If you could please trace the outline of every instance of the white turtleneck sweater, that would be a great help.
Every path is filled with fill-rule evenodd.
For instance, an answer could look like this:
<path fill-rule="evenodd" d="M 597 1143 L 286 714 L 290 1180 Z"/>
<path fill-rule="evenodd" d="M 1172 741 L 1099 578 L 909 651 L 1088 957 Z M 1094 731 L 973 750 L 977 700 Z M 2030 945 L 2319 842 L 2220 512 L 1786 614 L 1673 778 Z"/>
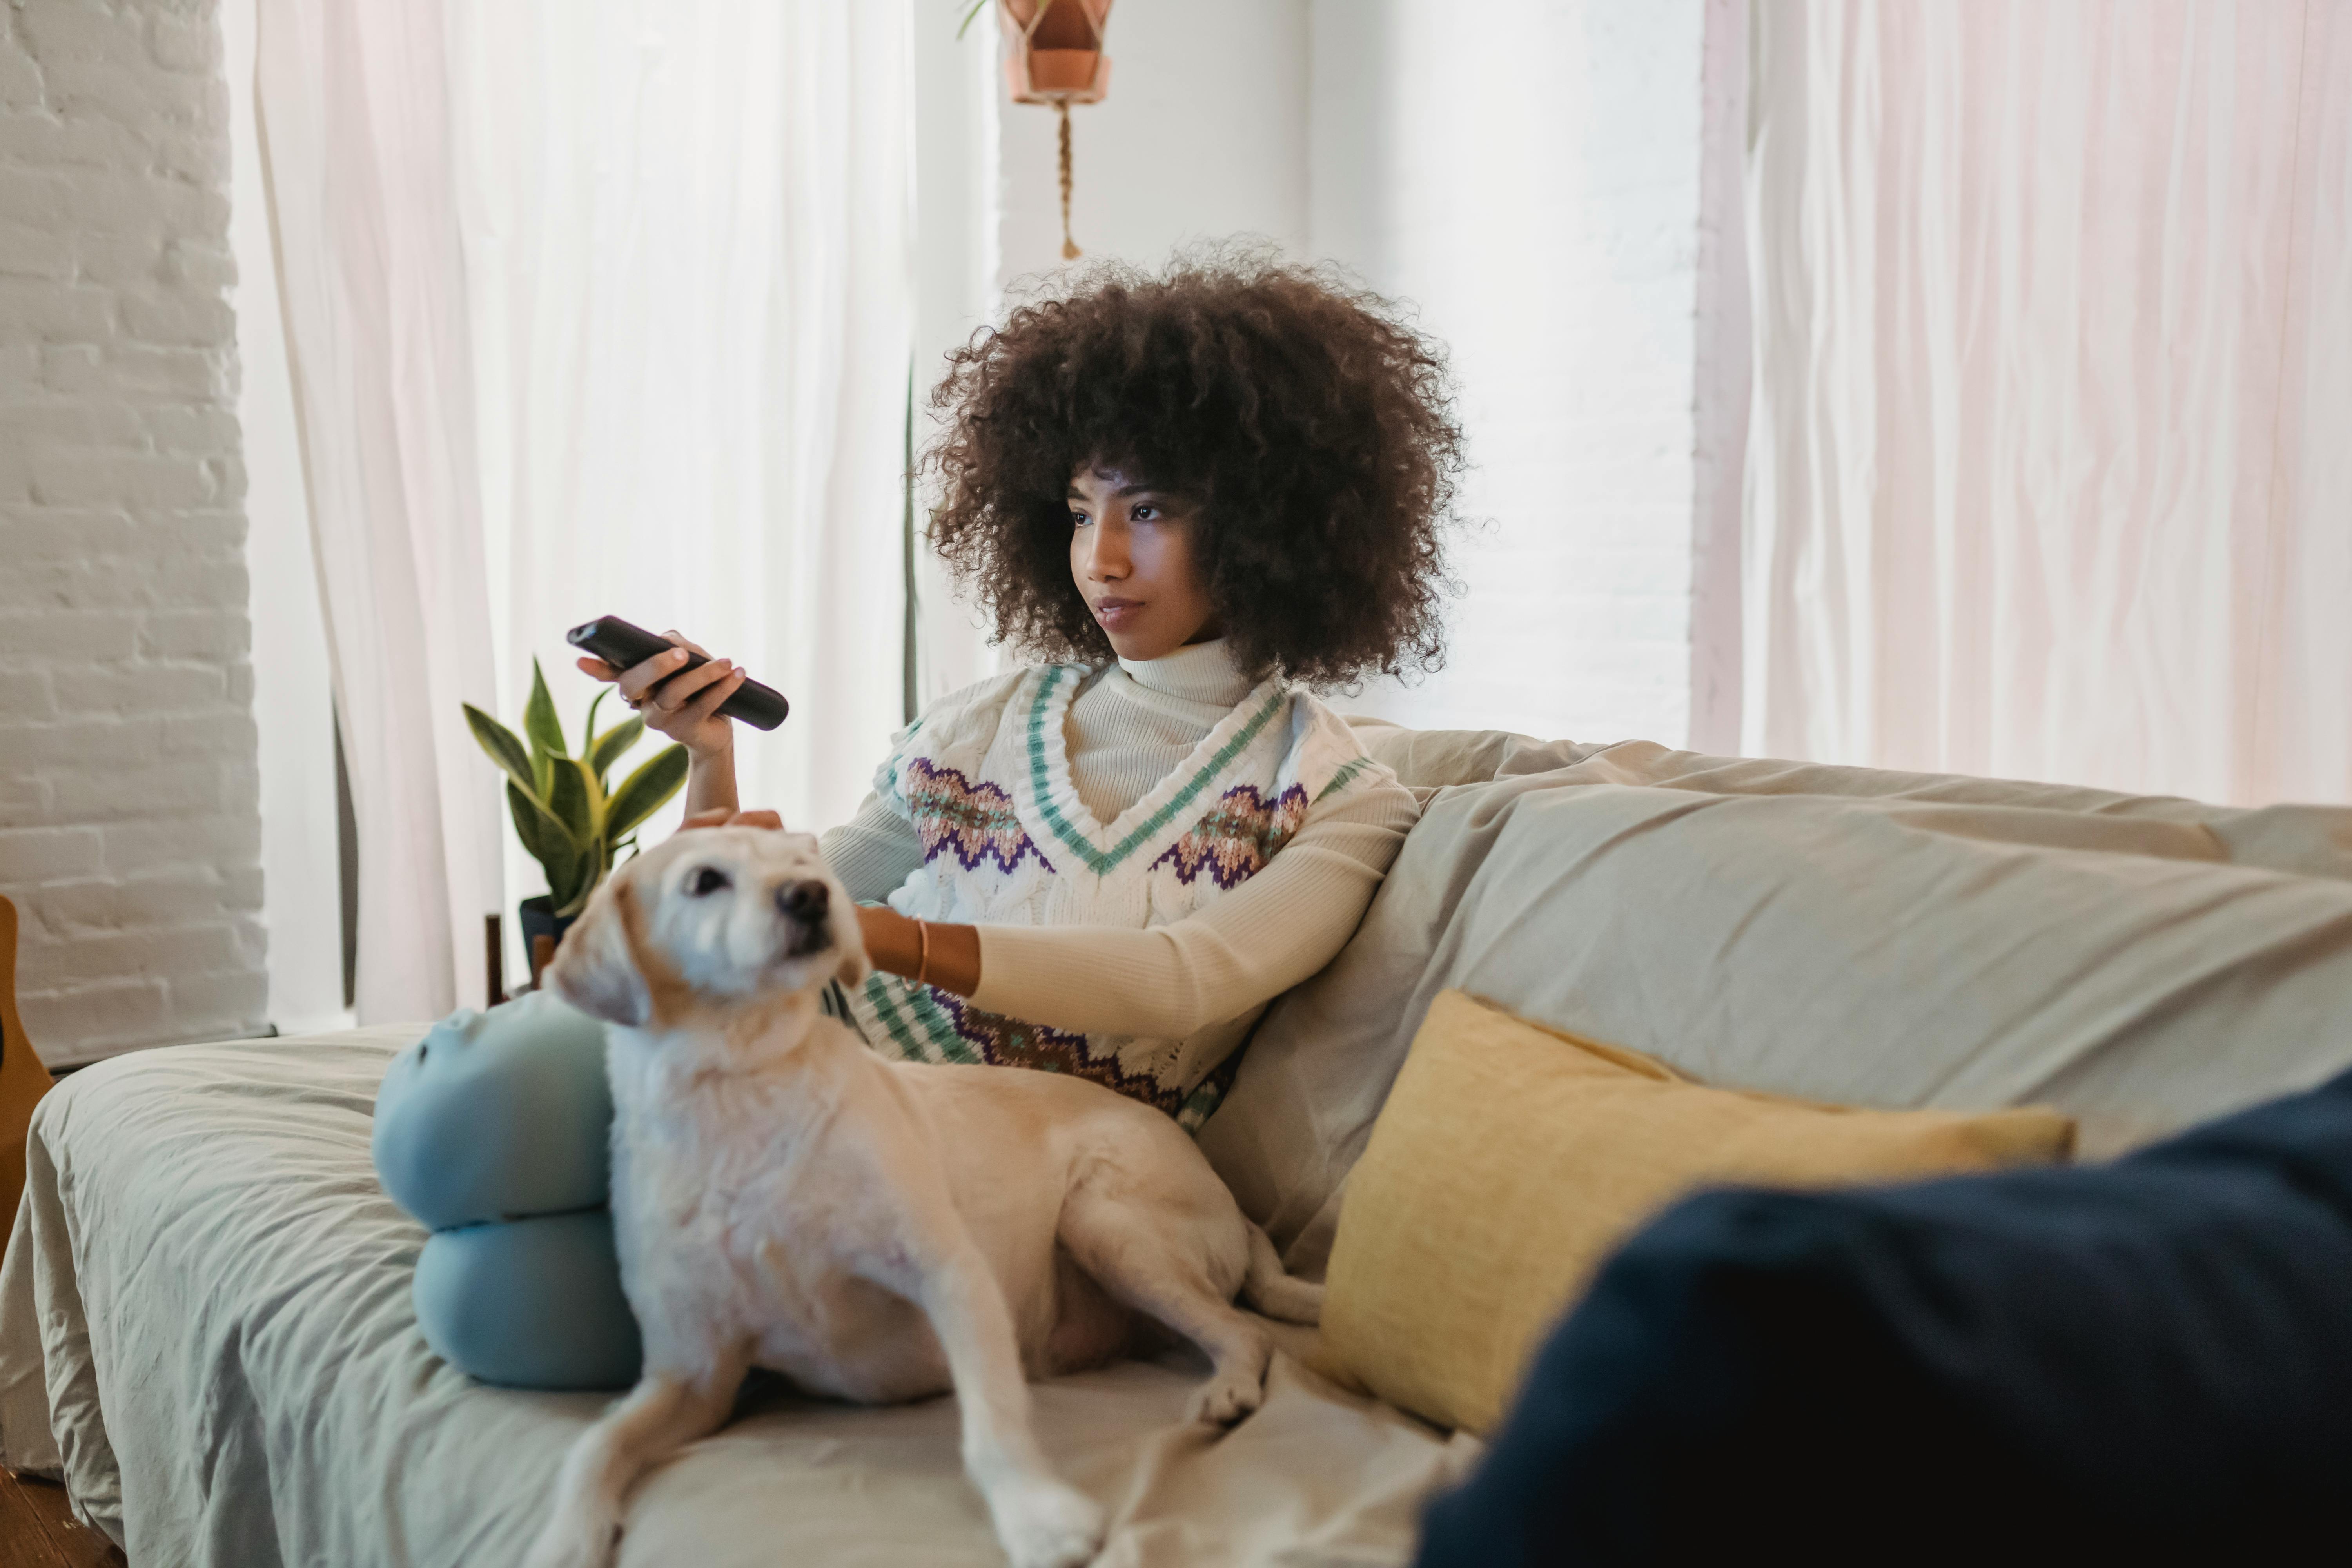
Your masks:
<path fill-rule="evenodd" d="M 1066 1030 L 1178 1038 L 1240 1018 L 1322 968 L 1349 939 L 1419 814 L 1412 794 L 1392 781 L 1334 807 L 1307 824 L 1255 876 L 1190 919 L 1147 930 L 980 925 L 981 978 L 971 1001 L 989 1011 Z M 1066 735 L 1072 781 L 1086 806 L 1099 821 L 1111 821 L 1192 754 L 1207 732 L 1249 693 L 1254 685 L 1221 640 L 1186 647 L 1156 661 L 1121 661 L 1092 677 L 1068 709 Z M 912 826 L 870 795 L 853 820 L 824 836 L 823 853 L 859 901 L 879 901 L 923 863 L 923 847 Z"/>

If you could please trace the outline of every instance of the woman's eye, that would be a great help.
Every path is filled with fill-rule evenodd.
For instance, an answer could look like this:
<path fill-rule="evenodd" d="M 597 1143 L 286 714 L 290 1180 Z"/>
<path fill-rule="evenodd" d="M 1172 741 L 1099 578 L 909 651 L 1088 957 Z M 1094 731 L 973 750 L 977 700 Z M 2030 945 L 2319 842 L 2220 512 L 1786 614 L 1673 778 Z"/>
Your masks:
<path fill-rule="evenodd" d="M 1160 515 L 1160 509 L 1152 505 L 1146 504 L 1138 506 L 1131 510 L 1130 517 L 1134 521 L 1158 521 Z"/>
<path fill-rule="evenodd" d="M 1091 520 L 1086 513 L 1075 510 L 1070 513 L 1071 523 L 1074 528 L 1087 526 Z"/>
<path fill-rule="evenodd" d="M 688 891 L 694 896 L 706 896 L 731 886 L 730 880 L 725 873 L 715 868 L 706 867 L 698 871 L 691 882 Z"/>

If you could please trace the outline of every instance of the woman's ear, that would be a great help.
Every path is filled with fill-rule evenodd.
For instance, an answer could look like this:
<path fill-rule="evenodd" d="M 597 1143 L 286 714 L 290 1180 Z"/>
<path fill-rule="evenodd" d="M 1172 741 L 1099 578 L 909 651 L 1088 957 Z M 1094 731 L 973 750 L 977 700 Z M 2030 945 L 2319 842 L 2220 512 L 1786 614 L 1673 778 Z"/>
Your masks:
<path fill-rule="evenodd" d="M 597 889 L 584 912 L 564 936 L 542 978 L 554 994 L 579 1011 L 609 1023 L 640 1027 L 650 1016 L 650 995 L 634 951 L 628 919 L 634 890 L 624 869 Z"/>

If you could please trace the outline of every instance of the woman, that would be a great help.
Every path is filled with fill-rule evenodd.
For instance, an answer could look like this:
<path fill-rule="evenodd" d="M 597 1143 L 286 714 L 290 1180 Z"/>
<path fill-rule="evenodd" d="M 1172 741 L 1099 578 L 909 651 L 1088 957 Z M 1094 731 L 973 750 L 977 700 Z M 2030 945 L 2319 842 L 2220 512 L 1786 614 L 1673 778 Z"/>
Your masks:
<path fill-rule="evenodd" d="M 1435 662 L 1442 543 L 1461 451 L 1438 353 L 1374 300 L 1318 273 L 1246 258 L 1181 263 L 1159 278 L 1100 267 L 958 352 L 934 401 L 950 421 L 928 461 L 943 496 L 929 537 L 992 616 L 999 637 L 1044 660 L 940 699 L 896 740 L 860 812 L 824 838 L 825 856 L 856 899 L 877 976 L 834 1005 L 876 1049 L 916 1059 L 1021 1065 L 1087 1076 L 1198 1127 L 1231 1079 L 1235 1048 L 1269 999 L 1322 967 L 1349 938 L 1416 816 L 1415 801 L 1307 688 Z M 538 1387 L 608 1387 L 635 1376 L 638 1349 L 606 1226 L 508 1203 L 474 1182 L 467 1196 L 509 1219 L 436 1235 L 419 1264 L 415 1299 L 428 1341 L 449 1362 L 486 1380 Z M 552 1101 L 530 1074 L 479 1064 L 530 1060 L 602 1078 L 594 1048 L 458 1050 L 477 1034 L 541 1037 L 577 1018 L 525 1006 L 444 1025 L 450 1048 L 395 1070 L 378 1106 L 378 1165 L 416 1170 L 424 1187 L 544 1162 L 532 1150 L 599 1147 L 602 1128 L 550 1129 Z M 690 752 L 689 825 L 739 815 L 730 722 L 715 712 L 744 678 L 723 658 L 682 672 L 680 651 L 622 670 L 582 660 Z M 467 1127 L 511 1125 L 516 1146 L 441 1159 L 436 1104 L 463 1100 Z"/>
<path fill-rule="evenodd" d="M 1415 801 L 1307 688 L 1435 661 L 1442 536 L 1461 452 L 1438 353 L 1376 300 L 1317 272 L 1247 258 L 1181 263 L 1159 278 L 1102 267 L 957 352 L 933 402 L 950 420 L 927 465 L 943 490 L 930 538 L 992 616 L 999 638 L 1045 660 L 941 698 L 896 740 L 858 816 L 824 838 L 825 856 L 857 900 L 877 975 L 839 1006 L 876 1049 L 919 1059 L 987 1062 L 1080 1073 L 1199 1125 L 1229 1081 L 1234 1049 L 1270 998 L 1323 967 L 1349 936 L 1416 816 Z M 723 658 L 681 672 L 684 646 L 626 671 L 581 660 L 690 753 L 689 820 L 724 820 L 737 812 L 732 724 L 715 712 L 744 678 Z"/>

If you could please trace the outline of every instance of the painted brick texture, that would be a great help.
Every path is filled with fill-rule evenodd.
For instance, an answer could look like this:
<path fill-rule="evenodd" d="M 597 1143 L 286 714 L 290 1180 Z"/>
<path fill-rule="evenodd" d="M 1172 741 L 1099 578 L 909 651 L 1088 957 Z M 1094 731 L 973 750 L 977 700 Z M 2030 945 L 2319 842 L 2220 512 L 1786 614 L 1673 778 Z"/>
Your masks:
<path fill-rule="evenodd" d="M 21 0 L 0 11 L 0 888 L 25 913 L 19 999 L 35 1043 L 54 1067 L 140 1046 L 258 1034 L 267 1014 L 257 787 L 234 328 L 229 300 L 227 103 L 215 0 Z"/>

